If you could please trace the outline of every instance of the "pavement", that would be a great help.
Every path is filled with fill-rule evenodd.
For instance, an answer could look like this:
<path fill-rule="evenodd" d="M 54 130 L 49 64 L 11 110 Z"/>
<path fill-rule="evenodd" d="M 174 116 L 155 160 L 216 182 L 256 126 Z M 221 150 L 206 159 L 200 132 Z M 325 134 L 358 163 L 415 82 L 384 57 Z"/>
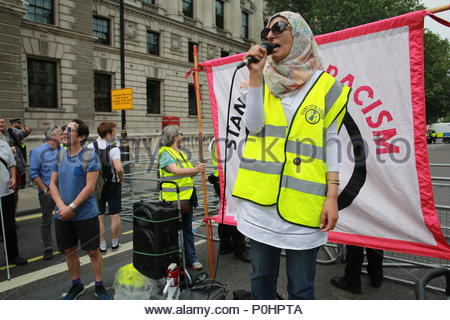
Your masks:
<path fill-rule="evenodd" d="M 20 191 L 20 196 L 17 219 L 20 254 L 28 259 L 29 263 L 25 266 L 12 266 L 11 270 L 12 280 L 6 280 L 6 270 L 3 253 L 0 253 L 0 300 L 38 300 L 59 299 L 62 293 L 67 291 L 70 286 L 70 282 L 64 257 L 56 254 L 53 259 L 49 261 L 42 260 L 42 247 L 40 233 L 40 215 L 36 189 L 32 186 Z M 381 288 L 371 288 L 367 274 L 362 275 L 362 294 L 353 294 L 333 287 L 330 283 L 331 277 L 343 275 L 345 264 L 337 254 L 337 249 L 333 246 L 326 250 L 320 249 L 316 275 L 316 297 L 320 300 L 408 300 L 416 298 L 413 283 L 424 275 L 431 269 L 395 262 L 385 258 L 384 264 L 385 280 Z M 124 214 L 122 220 L 121 248 L 115 252 L 108 251 L 104 258 L 104 282 L 109 291 L 114 294 L 114 275 L 120 267 L 132 262 L 133 228 L 130 215 Z M 227 284 L 228 288 L 227 299 L 232 299 L 232 293 L 236 290 L 249 290 L 251 268 L 249 264 L 234 259 L 233 254 L 220 256 L 216 272 L 218 281 Z M 82 255 L 81 277 L 87 289 L 80 299 L 85 300 L 95 300 L 92 275 L 90 270 L 87 256 Z M 450 145 L 433 145 L 429 147 L 431 163 L 449 163 Z M 204 227 L 199 225 L 197 229 L 196 246 L 198 255 L 204 266 L 204 271 L 208 272 L 207 245 L 203 237 Z M 445 286 L 444 279 L 436 279 L 431 282 L 433 289 L 427 290 L 428 298 L 438 300 L 447 299 L 443 290 Z M 278 291 L 283 297 L 287 297 L 286 288 L 286 279 L 284 257 L 282 257 L 278 285 Z M 432 170 L 432 175 L 450 177 L 450 168 L 437 168 Z M 219 244 L 215 241 L 216 253 Z M 214 227 L 215 235 L 217 235 L 216 225 Z M 190 271 L 194 277 L 196 272 Z M 436 203 L 442 197 L 438 196 Z M 444 197 L 448 199 L 448 194 Z"/>
<path fill-rule="evenodd" d="M 38 194 L 37 188 L 33 185 L 28 185 L 26 188 L 19 191 L 19 200 L 18 205 L 17 212 L 16 216 L 22 216 L 26 215 L 40 212 L 40 207 L 38 198 L 37 194 Z"/>

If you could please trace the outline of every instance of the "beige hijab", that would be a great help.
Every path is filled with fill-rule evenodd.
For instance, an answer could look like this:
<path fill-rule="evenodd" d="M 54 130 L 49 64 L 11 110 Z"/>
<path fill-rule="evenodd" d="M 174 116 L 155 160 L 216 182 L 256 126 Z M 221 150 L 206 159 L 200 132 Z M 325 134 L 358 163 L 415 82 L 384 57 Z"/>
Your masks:
<path fill-rule="evenodd" d="M 323 69 L 322 63 L 318 51 L 317 44 L 314 39 L 312 32 L 309 26 L 300 14 L 288 11 L 284 11 L 275 15 L 270 18 L 269 22 L 276 17 L 280 16 L 286 19 L 292 28 L 293 44 L 290 54 L 282 61 L 276 64 L 272 59 L 270 55 L 266 62 L 263 73 L 265 82 L 268 86 L 271 92 L 276 96 L 281 98 L 290 94 L 301 88 L 312 76 L 315 71 Z"/>

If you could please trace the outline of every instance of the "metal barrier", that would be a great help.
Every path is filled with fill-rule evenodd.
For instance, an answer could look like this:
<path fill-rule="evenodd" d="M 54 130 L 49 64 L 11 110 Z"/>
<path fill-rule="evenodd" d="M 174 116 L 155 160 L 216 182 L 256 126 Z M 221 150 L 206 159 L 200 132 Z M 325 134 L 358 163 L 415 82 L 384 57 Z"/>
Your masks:
<path fill-rule="evenodd" d="M 385 273 L 384 278 L 396 282 L 414 286 L 417 281 L 422 278 L 433 268 L 450 269 L 450 260 L 441 259 L 388 251 L 384 251 L 384 261 L 383 266 Z M 446 240 L 450 243 L 450 171 L 448 176 L 432 176 L 433 191 L 436 201 L 440 203 L 435 205 L 436 210 L 443 234 Z M 321 248 L 317 262 L 326 265 L 345 261 L 345 247 L 341 244 L 329 243 Z M 438 286 L 425 283 L 423 287 L 441 293 L 446 293 L 447 289 L 444 282 L 438 282 Z M 429 167 L 436 168 L 450 168 L 450 164 L 437 164 L 433 163 Z M 365 262 L 364 266 L 368 265 Z"/>
<path fill-rule="evenodd" d="M 433 279 L 439 277 L 444 276 L 446 281 L 446 285 L 445 294 L 447 295 L 447 299 L 450 299 L 450 270 L 445 268 L 437 268 L 429 272 L 422 278 L 416 281 L 415 285 L 416 299 L 421 300 L 426 300 L 427 298 L 426 290 L 425 290 L 428 283 Z"/>
<path fill-rule="evenodd" d="M 126 176 L 125 183 L 123 187 L 123 211 L 120 218 L 127 221 L 132 221 L 133 202 L 143 200 L 148 201 L 152 200 L 157 201 L 159 197 L 157 170 L 155 160 L 146 159 L 135 162 L 129 162 L 130 169 Z M 415 282 L 420 279 L 432 268 L 450 268 L 450 260 L 440 259 L 395 252 L 384 251 L 384 259 L 385 279 L 414 286 Z M 450 177 L 432 176 L 435 198 L 445 203 L 436 205 L 437 213 L 444 236 L 450 243 Z M 345 246 L 341 244 L 329 243 L 320 250 L 317 262 L 321 264 L 331 264 L 345 261 Z M 202 192 L 198 192 L 199 207 L 194 210 L 193 232 L 197 237 L 206 238 L 203 223 L 203 197 Z M 208 205 L 209 213 L 213 216 L 218 212 L 219 200 L 216 196 L 212 185 L 207 183 Z M 445 294 L 444 282 L 436 286 L 427 285 L 426 288 Z M 200 174 L 194 178 L 194 184 L 200 191 Z M 450 167 L 450 164 L 429 164 L 433 167 Z M 211 167 L 207 167 L 207 176 L 215 169 Z M 193 163 L 199 159 L 192 159 Z"/>
<path fill-rule="evenodd" d="M 125 176 L 125 182 L 122 188 L 122 209 L 121 220 L 132 222 L 133 208 L 133 204 L 138 201 L 159 201 L 159 192 L 158 185 L 161 180 L 157 178 L 157 165 L 155 161 L 143 159 L 137 162 L 129 162 L 126 164 L 130 165 L 130 170 Z M 193 231 L 195 236 L 206 239 L 203 227 L 204 208 L 203 193 L 199 192 L 201 189 L 201 176 L 197 175 L 194 179 L 194 185 L 197 189 L 198 202 L 199 206 L 194 209 L 193 219 Z M 209 215 L 213 216 L 217 214 L 219 205 L 219 200 L 216 196 L 212 185 L 208 183 L 206 185 L 207 188 L 208 208 Z M 214 168 L 207 166 L 206 176 L 213 172 Z M 194 158 L 190 160 L 196 162 L 199 160 Z M 213 239 L 218 242 L 218 237 Z M 208 164 L 210 159 L 206 159 Z"/>

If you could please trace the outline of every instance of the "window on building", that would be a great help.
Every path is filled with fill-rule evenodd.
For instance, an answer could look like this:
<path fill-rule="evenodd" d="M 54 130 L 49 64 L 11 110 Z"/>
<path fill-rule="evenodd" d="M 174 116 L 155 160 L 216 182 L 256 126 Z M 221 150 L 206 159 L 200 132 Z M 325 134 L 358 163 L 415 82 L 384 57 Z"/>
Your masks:
<path fill-rule="evenodd" d="M 142 9 L 145 11 L 147 11 L 158 14 L 158 7 L 156 3 L 156 0 L 141 0 L 142 2 Z"/>
<path fill-rule="evenodd" d="M 27 63 L 28 71 L 28 85 L 29 107 L 48 108 L 57 108 L 57 87 L 56 62 L 54 61 L 43 60 L 28 58 Z"/>
<path fill-rule="evenodd" d="M 157 80 L 149 79 L 147 79 L 147 113 L 152 114 L 160 114 L 161 112 L 160 102 L 161 100 L 161 93 L 160 89 L 161 87 L 161 81 Z"/>
<path fill-rule="evenodd" d="M 197 45 L 198 51 L 199 54 L 199 47 L 198 43 L 189 41 L 188 46 L 188 60 L 189 62 L 194 63 L 194 45 Z"/>
<path fill-rule="evenodd" d="M 241 34 L 243 38 L 248 39 L 249 37 L 249 14 L 245 12 L 242 12 L 242 29 Z"/>
<path fill-rule="evenodd" d="M 160 54 L 159 50 L 159 33 L 154 32 L 150 31 L 147 31 L 147 53 L 155 55 L 159 55 Z"/>
<path fill-rule="evenodd" d="M 188 89 L 188 102 L 189 106 L 188 114 L 191 115 L 197 115 L 196 96 L 195 92 L 195 88 L 194 84 L 189 84 Z"/>
<path fill-rule="evenodd" d="M 219 29 L 224 29 L 224 4 L 223 0 L 216 0 L 216 7 L 215 11 L 216 17 L 216 27 L 221 28 Z"/>
<path fill-rule="evenodd" d="M 229 51 L 227 51 L 221 50 L 221 57 L 225 57 L 229 56 Z"/>
<path fill-rule="evenodd" d="M 111 74 L 98 73 L 94 73 L 94 102 L 95 112 L 111 112 L 111 83 L 112 78 Z"/>
<path fill-rule="evenodd" d="M 49 24 L 53 24 L 54 17 L 53 16 L 53 0 L 27 0 L 28 4 L 28 10 L 26 16 L 29 20 L 41 23 Z"/>
<path fill-rule="evenodd" d="M 193 18 L 193 0 L 183 0 L 183 14 L 188 17 Z"/>
<path fill-rule="evenodd" d="M 106 18 L 103 18 L 95 16 L 93 18 L 93 35 L 97 37 L 97 38 L 96 42 L 99 43 L 109 45 L 110 43 L 110 20 Z"/>

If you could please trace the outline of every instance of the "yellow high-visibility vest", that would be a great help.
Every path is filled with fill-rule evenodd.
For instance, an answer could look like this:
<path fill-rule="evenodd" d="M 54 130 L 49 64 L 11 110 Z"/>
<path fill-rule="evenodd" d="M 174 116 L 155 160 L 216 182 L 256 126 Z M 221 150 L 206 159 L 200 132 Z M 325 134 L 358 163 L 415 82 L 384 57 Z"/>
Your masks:
<path fill-rule="evenodd" d="M 163 181 L 172 181 L 178 184 L 180 192 L 180 200 L 188 200 L 191 198 L 193 191 L 193 180 L 192 176 L 184 176 L 176 175 L 161 168 L 159 168 L 160 178 Z M 163 152 L 167 152 L 176 160 L 176 164 L 178 168 L 193 168 L 193 167 L 187 156 L 180 150 L 178 152 L 172 148 L 164 146 L 159 149 L 158 156 L 158 163 Z M 176 186 L 173 184 L 167 183 L 162 184 L 161 200 L 170 201 L 176 201 L 178 198 L 176 191 Z"/>
<path fill-rule="evenodd" d="M 277 206 L 277 210 L 281 218 L 291 223 L 316 228 L 320 227 L 320 218 L 323 204 L 326 194 L 326 173 L 324 131 L 337 119 L 339 130 L 345 115 L 350 88 L 341 84 L 327 73 L 323 72 L 313 85 L 297 109 L 289 127 L 287 122 L 281 100 L 272 94 L 266 85 L 264 89 L 264 111 L 265 115 L 264 126 L 261 132 L 248 135 L 233 191 L 233 196 L 253 202 L 262 206 Z"/>

